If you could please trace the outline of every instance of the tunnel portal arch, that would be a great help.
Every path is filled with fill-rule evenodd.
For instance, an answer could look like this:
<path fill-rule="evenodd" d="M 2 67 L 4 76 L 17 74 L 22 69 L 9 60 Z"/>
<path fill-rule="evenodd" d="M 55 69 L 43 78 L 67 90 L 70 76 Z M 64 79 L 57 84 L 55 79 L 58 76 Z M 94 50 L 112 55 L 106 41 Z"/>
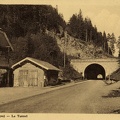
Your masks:
<path fill-rule="evenodd" d="M 101 80 L 105 79 L 106 74 L 105 71 L 104 67 L 98 64 L 92 64 L 88 65 L 85 69 L 84 74 L 84 78 L 89 80 L 90 79 L 96 80 L 97 79 L 101 79 Z"/>

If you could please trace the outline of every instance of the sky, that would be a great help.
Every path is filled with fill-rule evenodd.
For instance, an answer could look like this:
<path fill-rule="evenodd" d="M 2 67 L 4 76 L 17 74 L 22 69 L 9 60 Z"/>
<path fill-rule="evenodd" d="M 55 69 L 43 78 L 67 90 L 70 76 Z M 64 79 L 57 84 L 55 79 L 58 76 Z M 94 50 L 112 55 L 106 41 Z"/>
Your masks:
<path fill-rule="evenodd" d="M 58 12 L 62 14 L 63 14 L 65 21 L 68 22 L 71 16 L 76 13 L 78 14 L 80 9 L 82 10 L 83 17 L 89 17 L 91 19 L 93 26 L 96 25 L 99 32 L 106 32 L 106 34 L 111 33 L 109 34 L 114 33 L 117 40 L 119 35 L 120 37 L 120 0 L 33 0 L 35 1 L 31 0 L 13 0 L 7 1 L 9 0 L 3 0 L 5 1 L 0 1 L 0 3 L 15 4 L 32 4 L 41 5 L 39 4 L 52 5 L 54 7 L 58 6 Z"/>
<path fill-rule="evenodd" d="M 69 2 L 65 2 L 61 0 L 61 2 L 54 2 L 51 4 L 55 7 L 57 4 L 58 6 L 58 11 L 63 14 L 65 20 L 68 22 L 71 16 L 76 13 L 78 14 L 80 9 L 82 10 L 83 15 L 84 19 L 85 17 L 89 17 L 91 20 L 93 24 L 93 27 L 95 24 L 100 32 L 106 31 L 106 33 L 114 33 L 116 37 L 117 40 L 119 35 L 120 37 L 120 1 L 118 0 L 73 0 L 69 0 Z"/>

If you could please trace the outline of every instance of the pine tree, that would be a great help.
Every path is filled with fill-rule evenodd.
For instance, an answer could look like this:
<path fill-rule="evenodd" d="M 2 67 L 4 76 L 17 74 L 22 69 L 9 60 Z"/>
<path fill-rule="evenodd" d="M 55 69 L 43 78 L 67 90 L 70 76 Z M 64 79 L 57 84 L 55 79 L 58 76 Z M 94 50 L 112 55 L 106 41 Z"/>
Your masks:
<path fill-rule="evenodd" d="M 117 46 L 119 50 L 119 54 L 118 57 L 120 57 L 120 37 L 119 35 L 117 42 Z"/>
<path fill-rule="evenodd" d="M 79 13 L 77 17 L 78 24 L 77 22 L 78 25 L 77 30 L 78 34 L 78 38 L 82 40 L 84 39 L 84 35 L 83 31 L 84 25 L 83 17 L 81 9 L 80 9 Z"/>
<path fill-rule="evenodd" d="M 75 14 L 73 14 L 69 21 L 68 28 L 69 26 L 70 31 L 67 31 L 71 34 L 72 34 L 73 37 L 78 37 L 78 33 L 77 32 L 79 28 L 78 27 L 78 22 L 77 15 Z"/>
<path fill-rule="evenodd" d="M 108 32 L 107 39 L 108 43 L 108 47 L 111 49 L 112 55 L 114 54 L 115 50 L 114 43 L 115 45 L 116 39 L 114 33 L 111 34 L 111 36 Z"/>
<path fill-rule="evenodd" d="M 103 48 L 105 52 L 108 52 L 108 48 L 107 37 L 105 31 L 103 33 Z"/>

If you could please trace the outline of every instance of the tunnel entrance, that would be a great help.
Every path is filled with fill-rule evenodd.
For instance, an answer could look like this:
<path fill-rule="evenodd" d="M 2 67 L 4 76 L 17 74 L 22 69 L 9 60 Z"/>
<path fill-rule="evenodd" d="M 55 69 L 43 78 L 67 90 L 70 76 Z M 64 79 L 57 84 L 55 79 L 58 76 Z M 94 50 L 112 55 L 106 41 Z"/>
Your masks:
<path fill-rule="evenodd" d="M 84 72 L 84 78 L 90 80 L 88 79 L 97 80 L 101 80 L 105 79 L 105 70 L 101 65 L 97 64 L 92 64 L 88 66 L 87 66 Z"/>

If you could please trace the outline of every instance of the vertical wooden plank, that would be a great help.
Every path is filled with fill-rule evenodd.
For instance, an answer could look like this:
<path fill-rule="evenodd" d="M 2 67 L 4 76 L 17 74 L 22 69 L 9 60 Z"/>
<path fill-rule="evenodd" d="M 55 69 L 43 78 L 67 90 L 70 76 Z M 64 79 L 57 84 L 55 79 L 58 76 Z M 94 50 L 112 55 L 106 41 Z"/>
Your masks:
<path fill-rule="evenodd" d="M 38 86 L 38 71 L 36 70 L 30 70 L 29 73 L 29 86 Z"/>

